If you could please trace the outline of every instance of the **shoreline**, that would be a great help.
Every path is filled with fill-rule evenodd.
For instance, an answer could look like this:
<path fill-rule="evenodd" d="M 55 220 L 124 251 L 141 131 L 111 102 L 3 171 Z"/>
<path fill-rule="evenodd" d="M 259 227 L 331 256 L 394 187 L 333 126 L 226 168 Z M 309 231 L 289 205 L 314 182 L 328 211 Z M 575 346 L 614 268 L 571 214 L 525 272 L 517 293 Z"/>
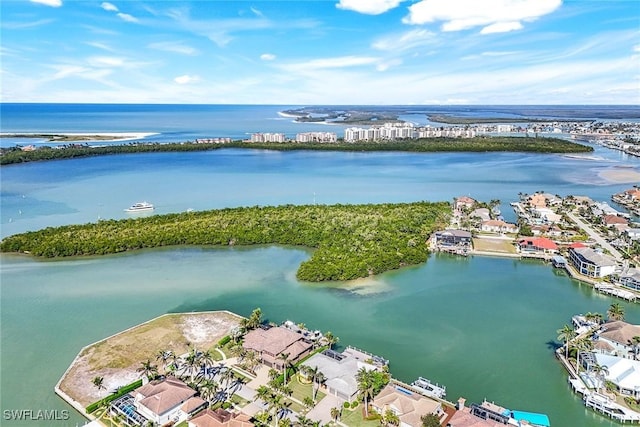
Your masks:
<path fill-rule="evenodd" d="M 50 142 L 67 142 L 71 143 L 76 142 L 115 142 L 141 139 L 160 134 L 159 132 L 82 132 L 44 133 L 31 132 L 25 133 L 15 133 L 17 132 L 7 133 L 0 133 L 0 138 L 23 138 L 46 139 L 45 143 Z"/>
<path fill-rule="evenodd" d="M 632 168 L 613 167 L 613 168 L 603 170 L 598 172 L 598 176 L 603 179 L 610 183 L 616 184 L 631 183 L 635 183 L 640 182 L 640 172 Z"/>

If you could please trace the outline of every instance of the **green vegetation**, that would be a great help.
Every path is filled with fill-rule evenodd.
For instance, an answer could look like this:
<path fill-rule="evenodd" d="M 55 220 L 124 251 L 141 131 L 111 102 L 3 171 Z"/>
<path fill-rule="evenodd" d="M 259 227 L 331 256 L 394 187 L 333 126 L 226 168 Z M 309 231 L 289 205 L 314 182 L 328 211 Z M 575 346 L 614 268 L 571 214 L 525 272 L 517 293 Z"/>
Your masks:
<path fill-rule="evenodd" d="M 96 223 L 56 227 L 9 236 L 0 242 L 0 250 L 4 252 L 21 252 L 43 257 L 60 257 L 110 254 L 145 248 L 179 245 L 256 245 L 275 244 L 304 246 L 316 249 L 308 260 L 302 263 L 297 273 L 298 279 L 307 281 L 348 280 L 360 278 L 409 265 L 425 262 L 428 256 L 426 241 L 433 232 L 447 225 L 450 212 L 450 203 L 415 202 L 404 204 L 350 205 L 321 205 L 233 208 L 218 210 L 152 216 L 144 218 L 100 221 Z"/>
<path fill-rule="evenodd" d="M 42 147 L 32 151 L 23 151 L 17 147 L 0 149 L 0 165 L 4 165 L 36 161 L 53 160 L 104 155 L 137 153 L 207 151 L 224 148 L 266 149 L 283 151 L 296 150 L 345 151 L 394 151 L 417 152 L 526 152 L 549 153 L 573 153 L 594 151 L 592 147 L 556 138 L 510 137 L 493 137 L 482 136 L 473 138 L 431 138 L 390 141 L 345 143 L 341 142 L 328 144 L 288 142 L 280 143 L 255 143 L 239 141 L 223 144 L 202 144 L 190 142 L 178 143 L 134 143 L 96 147 L 84 146 L 71 146 L 62 148 Z"/>
<path fill-rule="evenodd" d="M 128 393 L 133 390 L 140 387 L 142 384 L 142 378 L 126 386 L 119 388 L 117 392 L 110 395 L 98 401 L 91 404 L 86 407 L 86 413 L 93 413 L 97 409 Z"/>

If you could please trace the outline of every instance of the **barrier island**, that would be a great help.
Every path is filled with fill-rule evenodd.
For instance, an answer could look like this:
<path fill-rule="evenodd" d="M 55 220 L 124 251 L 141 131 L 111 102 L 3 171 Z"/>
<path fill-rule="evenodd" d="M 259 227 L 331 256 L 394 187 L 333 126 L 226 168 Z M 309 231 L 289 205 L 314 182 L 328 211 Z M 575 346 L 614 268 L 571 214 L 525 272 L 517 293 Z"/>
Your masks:
<path fill-rule="evenodd" d="M 444 138 L 446 137 L 367 142 L 346 142 L 339 140 L 335 143 L 301 143 L 293 141 L 279 142 L 251 142 L 238 140 L 220 144 L 208 143 L 185 142 L 177 143 L 133 142 L 126 144 L 112 144 L 101 146 L 80 145 L 76 144 L 62 147 L 43 146 L 30 151 L 23 150 L 19 147 L 0 148 L 0 165 L 5 165 L 35 161 L 53 160 L 103 155 L 158 152 L 206 151 L 225 148 L 265 149 L 283 151 L 299 150 L 344 151 L 361 152 L 372 151 L 426 152 L 523 152 L 546 153 L 581 153 L 594 151 L 592 147 L 557 138 L 550 138 L 486 136 L 479 136 L 471 138 Z"/>
<path fill-rule="evenodd" d="M 49 258 L 112 254 L 140 249 L 183 245 L 216 246 L 251 245 L 296 245 L 314 249 L 310 258 L 302 263 L 297 272 L 297 279 L 314 282 L 357 279 L 410 265 L 426 262 L 429 253 L 427 241 L 432 233 L 448 224 L 452 209 L 448 202 L 415 202 L 397 204 L 317 205 L 229 208 L 225 209 L 151 216 L 137 219 L 103 220 L 93 223 L 55 227 L 18 234 L 4 238 L 0 244 L 1 252 L 23 253 Z"/>

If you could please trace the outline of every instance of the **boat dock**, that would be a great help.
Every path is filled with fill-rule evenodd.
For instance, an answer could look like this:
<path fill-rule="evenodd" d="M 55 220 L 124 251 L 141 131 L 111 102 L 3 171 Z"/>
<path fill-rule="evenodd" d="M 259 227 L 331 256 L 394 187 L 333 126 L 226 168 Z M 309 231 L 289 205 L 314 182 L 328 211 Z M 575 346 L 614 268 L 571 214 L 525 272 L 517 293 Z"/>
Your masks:
<path fill-rule="evenodd" d="M 432 397 L 436 397 L 443 400 L 446 395 L 446 386 L 432 383 L 431 381 L 427 379 L 422 377 L 418 377 L 415 381 L 411 383 L 411 388 L 417 391 L 425 394 Z"/>
<path fill-rule="evenodd" d="M 627 301 L 635 302 L 637 298 L 635 294 L 632 292 L 624 290 L 612 285 L 606 284 L 595 284 L 594 288 L 600 292 L 605 294 L 614 296 L 618 297 Z"/>

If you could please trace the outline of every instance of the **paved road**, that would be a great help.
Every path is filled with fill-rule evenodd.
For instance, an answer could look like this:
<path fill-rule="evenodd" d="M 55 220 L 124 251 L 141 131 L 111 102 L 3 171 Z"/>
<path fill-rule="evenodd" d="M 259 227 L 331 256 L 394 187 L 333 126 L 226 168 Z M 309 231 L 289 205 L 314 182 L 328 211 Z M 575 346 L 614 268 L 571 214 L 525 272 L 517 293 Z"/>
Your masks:
<path fill-rule="evenodd" d="M 623 258 L 622 254 L 606 241 L 587 224 L 579 218 L 572 212 L 567 212 L 567 215 L 582 229 L 592 238 L 603 248 L 607 250 L 615 257 L 617 261 L 621 261 Z"/>

